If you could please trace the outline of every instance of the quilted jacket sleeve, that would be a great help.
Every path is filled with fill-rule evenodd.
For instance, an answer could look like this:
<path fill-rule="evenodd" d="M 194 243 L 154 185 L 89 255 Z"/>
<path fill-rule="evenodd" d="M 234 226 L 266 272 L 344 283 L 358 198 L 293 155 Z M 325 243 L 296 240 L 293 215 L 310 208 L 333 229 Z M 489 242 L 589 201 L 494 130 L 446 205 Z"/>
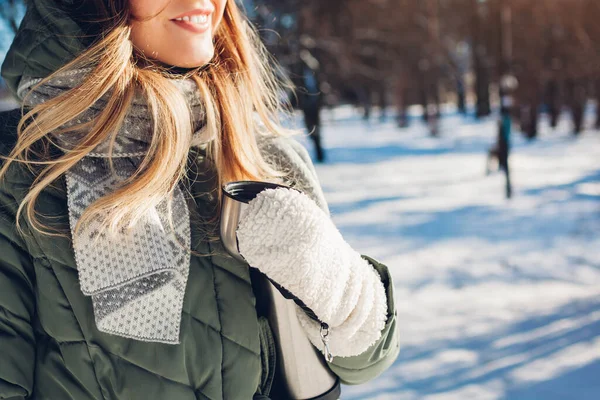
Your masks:
<path fill-rule="evenodd" d="M 25 249 L 25 244 L 21 236 L 17 234 L 15 225 L 16 201 L 5 191 L 5 183 L 3 179 L 0 183 L 0 399 L 8 399 L 15 400 L 28 398 L 32 395 L 35 360 L 35 341 L 31 323 L 35 310 L 35 303 L 33 289 L 33 269 L 31 257 Z"/>
<path fill-rule="evenodd" d="M 330 369 L 337 375 L 344 384 L 353 385 L 361 384 L 373 379 L 382 373 L 394 363 L 399 353 L 399 336 L 397 322 L 397 315 L 394 300 L 393 283 L 388 268 L 384 265 L 369 257 L 363 256 L 378 272 L 385 288 L 388 307 L 388 313 L 387 320 L 380 339 L 360 355 L 349 357 L 334 357 L 333 362 L 329 364 Z M 321 206 L 324 210 L 328 211 L 315 169 L 305 148 L 295 141 L 293 145 L 295 151 L 302 160 L 305 166 L 309 169 L 314 180 L 312 187 L 314 200 L 323 202 Z"/>

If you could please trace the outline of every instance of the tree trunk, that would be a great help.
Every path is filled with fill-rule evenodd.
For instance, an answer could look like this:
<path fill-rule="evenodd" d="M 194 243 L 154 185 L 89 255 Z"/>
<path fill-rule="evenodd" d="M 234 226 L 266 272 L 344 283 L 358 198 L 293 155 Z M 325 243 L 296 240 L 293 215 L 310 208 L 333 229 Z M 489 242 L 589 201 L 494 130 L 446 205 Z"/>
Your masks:
<path fill-rule="evenodd" d="M 573 124 L 573 133 L 576 137 L 582 132 L 584 125 L 584 116 L 586 95 L 585 94 L 585 89 L 581 83 L 572 80 L 567 81 L 567 98 L 569 108 L 571 112 Z"/>
<path fill-rule="evenodd" d="M 467 111 L 466 108 L 466 96 L 464 82 L 463 82 L 462 78 L 458 80 L 457 81 L 457 106 L 458 110 L 461 115 L 465 115 Z"/>
<path fill-rule="evenodd" d="M 547 92 L 547 104 L 550 122 L 550 126 L 553 128 L 557 127 L 560 114 L 559 91 L 558 83 L 554 80 L 552 80 L 548 83 Z"/>
<path fill-rule="evenodd" d="M 528 104 L 523 108 L 521 113 L 522 117 L 521 116 L 522 129 L 528 139 L 532 140 L 536 138 L 538 134 L 538 104 Z"/>
<path fill-rule="evenodd" d="M 597 79 L 595 83 L 595 95 L 597 104 L 596 111 L 596 115 L 595 128 L 599 130 L 600 130 L 600 79 Z"/>
<path fill-rule="evenodd" d="M 385 81 L 383 81 L 379 83 L 378 94 L 377 92 L 378 100 L 378 104 L 380 109 L 380 113 L 379 116 L 380 122 L 384 122 L 386 120 L 387 114 L 387 106 L 388 108 L 387 99 L 387 93 L 386 88 Z"/>
<path fill-rule="evenodd" d="M 580 102 L 575 102 L 572 106 L 573 129 L 573 133 L 576 137 L 582 132 L 584 123 L 584 105 Z"/>
<path fill-rule="evenodd" d="M 476 110 L 476 117 L 479 118 L 490 115 L 491 113 L 489 86 L 489 71 L 487 70 L 486 51 L 485 46 L 481 43 L 480 38 L 483 33 L 482 24 L 479 13 L 479 0 L 472 0 L 473 20 L 472 47 L 475 78 Z"/>
<path fill-rule="evenodd" d="M 428 101 L 427 79 L 425 71 L 420 71 L 420 90 L 421 103 L 423 110 L 423 116 L 422 114 L 423 121 L 427 123 L 429 120 L 429 114 L 428 110 L 429 106 Z"/>
<path fill-rule="evenodd" d="M 397 123 L 399 128 L 406 128 L 409 126 L 408 115 L 408 106 L 407 91 L 405 87 L 403 82 L 399 82 L 397 90 L 397 95 L 396 100 L 398 113 L 397 118 Z"/>

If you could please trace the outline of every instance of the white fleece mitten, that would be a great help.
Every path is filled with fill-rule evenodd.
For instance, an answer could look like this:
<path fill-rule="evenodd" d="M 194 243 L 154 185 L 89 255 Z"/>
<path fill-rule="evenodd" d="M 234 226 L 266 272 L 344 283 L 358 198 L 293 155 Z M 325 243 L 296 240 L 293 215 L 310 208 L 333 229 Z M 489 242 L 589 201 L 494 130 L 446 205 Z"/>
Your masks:
<path fill-rule="evenodd" d="M 297 297 L 314 312 L 318 319 L 329 326 L 329 350 L 332 356 L 346 357 L 361 354 L 379 339 L 387 318 L 387 302 L 385 290 L 379 274 L 372 266 L 347 244 L 327 214 L 306 195 L 294 190 L 282 188 L 265 190 L 252 200 L 241 216 L 237 231 L 238 245 L 240 253 L 250 265 L 256 268 Z M 298 317 L 310 340 L 319 349 L 325 353 L 323 342 L 321 338 L 321 324 L 308 316 L 302 309 L 298 307 Z"/>

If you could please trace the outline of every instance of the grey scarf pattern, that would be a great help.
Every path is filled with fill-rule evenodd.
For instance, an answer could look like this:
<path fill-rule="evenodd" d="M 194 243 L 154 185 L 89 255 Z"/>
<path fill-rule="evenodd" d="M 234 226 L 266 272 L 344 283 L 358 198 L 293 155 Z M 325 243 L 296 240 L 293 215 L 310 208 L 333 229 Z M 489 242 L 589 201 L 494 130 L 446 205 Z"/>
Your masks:
<path fill-rule="evenodd" d="M 98 233 L 98 223 L 89 223 L 75 235 L 73 229 L 85 209 L 97 199 L 113 191 L 122 180 L 132 175 L 141 161 L 151 139 L 152 123 L 143 97 L 138 95 L 134 100 L 131 108 L 117 136 L 112 158 L 116 173 L 112 174 L 109 164 L 109 142 L 102 143 L 66 173 L 69 221 L 73 235 L 73 245 L 81 289 L 86 296 L 91 296 L 97 328 L 101 331 L 138 340 L 178 344 L 183 302 L 190 264 L 190 221 L 189 212 L 181 187 L 176 189 L 171 209 L 174 231 L 170 228 L 167 201 L 163 201 L 130 230 L 113 237 Z M 17 93 L 27 107 L 40 104 L 78 85 L 91 70 L 83 69 L 66 72 L 31 92 L 40 79 L 24 78 Z M 196 86 L 192 80 L 173 79 L 172 83 L 184 93 L 192 112 L 195 129 L 192 145 L 203 145 L 210 139 L 203 127 L 203 111 Z M 62 147 L 72 148 L 85 133 L 53 134 Z M 71 124 L 91 120 L 105 104 L 105 99 L 100 99 L 95 105 L 76 118 Z"/>

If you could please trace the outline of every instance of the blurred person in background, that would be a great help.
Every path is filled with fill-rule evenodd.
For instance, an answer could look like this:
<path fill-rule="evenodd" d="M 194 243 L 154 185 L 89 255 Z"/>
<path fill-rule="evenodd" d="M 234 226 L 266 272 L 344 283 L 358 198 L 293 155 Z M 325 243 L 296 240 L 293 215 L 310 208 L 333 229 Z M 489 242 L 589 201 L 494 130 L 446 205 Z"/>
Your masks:
<path fill-rule="evenodd" d="M 392 282 L 387 268 L 371 258 L 359 254 L 346 243 L 329 218 L 328 209 L 308 154 L 280 125 L 279 85 L 272 75 L 266 53 L 234 1 L 150 0 L 32 0 L 1 70 L 9 88 L 20 101 L 23 108 L 0 114 L 1 153 L 0 189 L 0 399 L 254 399 L 282 398 L 271 390 L 276 359 L 269 321 L 257 311 L 248 265 L 252 265 L 295 295 L 306 307 L 297 307 L 298 319 L 312 343 L 323 353 L 322 328 L 327 327 L 332 360 L 327 364 L 344 384 L 361 384 L 379 375 L 393 363 L 399 351 Z M 269 181 L 287 184 L 303 191 L 279 189 L 262 192 L 248 206 L 237 228 L 240 252 L 249 264 L 238 262 L 226 254 L 218 234 L 222 184 L 239 180 Z"/>

